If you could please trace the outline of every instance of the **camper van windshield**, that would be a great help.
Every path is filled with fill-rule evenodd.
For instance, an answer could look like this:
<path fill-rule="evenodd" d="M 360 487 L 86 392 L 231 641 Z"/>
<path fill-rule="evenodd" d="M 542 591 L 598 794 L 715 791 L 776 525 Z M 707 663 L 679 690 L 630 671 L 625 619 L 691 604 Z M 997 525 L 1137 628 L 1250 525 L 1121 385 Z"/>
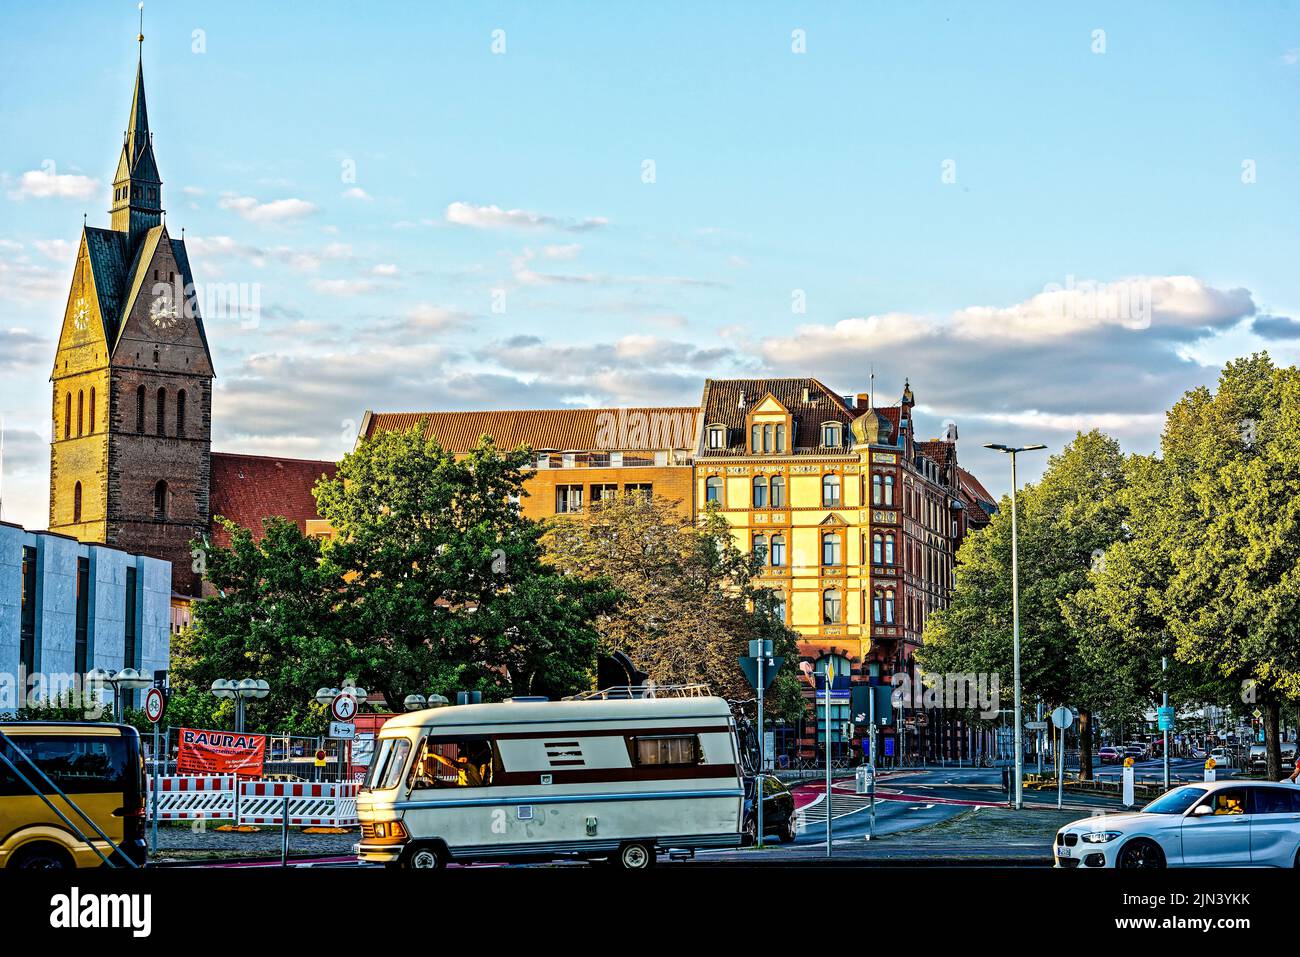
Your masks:
<path fill-rule="evenodd" d="M 411 747 L 409 740 L 405 738 L 385 738 L 380 740 L 378 752 L 370 766 L 363 788 L 374 790 L 386 790 L 394 787 L 400 782 Z"/>

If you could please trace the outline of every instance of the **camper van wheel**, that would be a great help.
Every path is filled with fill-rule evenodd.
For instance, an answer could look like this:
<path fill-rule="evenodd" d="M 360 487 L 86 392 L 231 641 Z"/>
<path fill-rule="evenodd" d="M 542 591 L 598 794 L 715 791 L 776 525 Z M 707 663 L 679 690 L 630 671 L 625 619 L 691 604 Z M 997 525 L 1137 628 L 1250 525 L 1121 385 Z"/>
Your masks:
<path fill-rule="evenodd" d="M 8 865 L 9 869 L 54 870 L 72 869 L 74 864 L 65 851 L 52 843 L 38 842 L 22 848 L 13 854 Z"/>
<path fill-rule="evenodd" d="M 438 846 L 422 845 L 411 849 L 404 858 L 403 865 L 405 869 L 426 869 L 439 870 L 446 867 L 446 855 Z"/>
<path fill-rule="evenodd" d="M 656 860 L 653 845 L 635 842 L 622 845 L 618 853 L 618 865 L 625 870 L 644 870 L 654 866 Z"/>

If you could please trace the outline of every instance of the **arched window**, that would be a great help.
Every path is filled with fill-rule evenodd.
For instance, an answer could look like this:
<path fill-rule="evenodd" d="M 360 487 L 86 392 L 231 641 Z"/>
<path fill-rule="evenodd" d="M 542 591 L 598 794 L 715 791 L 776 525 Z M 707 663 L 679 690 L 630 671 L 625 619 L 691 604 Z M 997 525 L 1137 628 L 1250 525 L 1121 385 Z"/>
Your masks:
<path fill-rule="evenodd" d="M 778 475 L 771 477 L 770 484 L 770 508 L 780 508 L 784 507 L 785 491 L 785 480 L 783 476 Z"/>
<path fill-rule="evenodd" d="M 785 436 L 786 428 L 784 424 L 777 424 L 775 430 L 775 452 L 780 453 L 785 452 Z"/>
<path fill-rule="evenodd" d="M 873 596 L 873 621 L 876 623 L 882 623 L 882 612 L 883 596 L 881 591 L 877 590 Z"/>
<path fill-rule="evenodd" d="M 168 512 L 168 486 L 165 480 L 159 480 L 156 484 L 154 490 L 154 502 L 155 518 L 159 520 L 166 520 Z"/>
<path fill-rule="evenodd" d="M 79 481 L 75 483 L 73 497 L 73 522 L 77 523 L 81 522 L 82 510 L 82 486 Z"/>
<path fill-rule="evenodd" d="M 842 603 L 839 589 L 829 588 L 823 592 L 823 624 L 837 624 L 841 622 L 842 614 Z"/>
<path fill-rule="evenodd" d="M 165 388 L 159 388 L 156 395 L 156 435 L 161 436 L 165 436 L 165 418 L 166 392 Z"/>
<path fill-rule="evenodd" d="M 93 434 L 96 427 L 96 389 L 92 387 L 89 393 L 89 405 L 88 428 L 88 432 Z"/>
<path fill-rule="evenodd" d="M 768 492 L 767 476 L 759 475 L 754 477 L 752 484 L 753 490 L 752 494 L 753 508 L 767 508 Z"/>
<path fill-rule="evenodd" d="M 186 408 L 187 395 L 185 390 L 180 390 L 177 395 L 176 414 L 176 435 L 182 438 L 185 434 Z"/>
<path fill-rule="evenodd" d="M 885 536 L 885 540 L 884 563 L 890 565 L 895 565 L 895 537 L 892 533 Z"/>
<path fill-rule="evenodd" d="M 706 479 L 706 503 L 721 503 L 723 486 L 721 477 L 717 476 L 711 476 Z"/>
<path fill-rule="evenodd" d="M 771 597 L 770 611 L 772 618 L 780 622 L 785 623 L 787 616 L 787 605 L 785 593 L 781 591 L 774 590 L 769 593 Z"/>
<path fill-rule="evenodd" d="M 831 532 L 822 535 L 822 565 L 827 566 L 838 566 L 841 562 L 841 539 L 839 533 Z"/>
<path fill-rule="evenodd" d="M 883 536 L 879 533 L 874 533 L 872 540 L 872 562 L 875 564 L 883 564 Z"/>
<path fill-rule="evenodd" d="M 893 589 L 887 589 L 885 592 L 885 623 L 890 624 L 895 624 L 895 593 Z"/>
<path fill-rule="evenodd" d="M 879 505 L 883 503 L 882 489 L 882 476 L 875 473 L 872 477 L 872 504 Z"/>
<path fill-rule="evenodd" d="M 83 436 L 84 414 L 84 392 L 79 389 L 77 403 L 77 428 L 76 433 L 78 437 Z"/>
<path fill-rule="evenodd" d="M 884 481 L 884 504 L 888 506 L 893 506 L 894 502 L 894 477 L 891 475 L 886 475 Z"/>
<path fill-rule="evenodd" d="M 767 536 L 759 534 L 753 537 L 753 551 L 761 557 L 762 564 L 765 568 L 769 563 L 768 544 Z"/>
<path fill-rule="evenodd" d="M 832 474 L 825 474 L 822 480 L 822 497 L 824 506 L 838 506 L 840 503 L 840 480 L 838 475 Z"/>
<path fill-rule="evenodd" d="M 786 545 L 784 536 L 780 534 L 773 534 L 771 541 L 771 565 L 774 567 L 783 567 L 786 563 Z"/>
<path fill-rule="evenodd" d="M 72 396 L 70 390 L 65 396 L 65 418 L 64 422 L 65 426 L 64 439 L 70 438 L 71 434 L 72 404 Z"/>
<path fill-rule="evenodd" d="M 145 431 L 145 414 L 146 390 L 144 385 L 140 385 L 136 391 L 136 432 L 142 435 Z"/>

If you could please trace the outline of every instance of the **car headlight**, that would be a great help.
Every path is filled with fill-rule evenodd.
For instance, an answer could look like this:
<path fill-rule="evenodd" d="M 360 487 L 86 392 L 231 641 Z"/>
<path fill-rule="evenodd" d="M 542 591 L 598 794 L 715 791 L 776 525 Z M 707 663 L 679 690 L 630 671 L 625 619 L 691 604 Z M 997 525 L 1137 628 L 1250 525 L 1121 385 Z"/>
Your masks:
<path fill-rule="evenodd" d="M 1098 844 L 1110 842 L 1122 836 L 1121 832 L 1111 831 L 1093 831 L 1082 834 L 1081 838 L 1085 843 Z"/>

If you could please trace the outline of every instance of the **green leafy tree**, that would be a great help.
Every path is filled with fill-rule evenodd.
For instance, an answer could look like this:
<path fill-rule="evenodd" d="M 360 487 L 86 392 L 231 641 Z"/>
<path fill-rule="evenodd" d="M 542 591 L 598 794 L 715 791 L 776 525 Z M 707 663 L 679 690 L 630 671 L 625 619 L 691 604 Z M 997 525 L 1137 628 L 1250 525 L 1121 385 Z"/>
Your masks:
<path fill-rule="evenodd" d="M 337 536 L 323 548 L 323 572 L 337 583 L 336 602 L 357 678 L 395 704 L 408 694 L 478 689 L 490 698 L 512 694 L 564 695 L 589 685 L 598 638 L 594 621 L 614 600 L 604 585 L 566 576 L 543 564 L 539 525 L 523 517 L 518 504 L 531 455 L 527 449 L 502 452 L 485 436 L 474 450 L 459 458 L 422 434 L 422 425 L 405 431 L 380 433 L 343 458 L 334 477 L 317 484 L 318 511 L 334 528 Z"/>
<path fill-rule="evenodd" d="M 1039 697 L 1049 706 L 1067 704 L 1079 709 L 1083 774 L 1090 777 L 1094 711 L 1114 703 L 1122 689 L 1112 683 L 1106 670 L 1080 651 L 1087 632 L 1065 616 L 1063 607 L 1071 595 L 1086 585 L 1095 554 L 1119 537 L 1124 516 L 1116 495 L 1124 481 L 1124 457 L 1116 441 L 1096 430 L 1080 434 L 1059 454 L 1051 457 L 1041 481 L 1026 486 L 1018 495 L 1022 694 L 1025 704 Z M 1004 700 L 1011 698 L 1013 685 L 1011 566 L 1011 502 L 1006 496 L 989 525 L 966 541 L 957 555 L 957 583 L 949 606 L 933 614 L 927 623 L 920 659 L 927 672 L 997 672 Z"/>

